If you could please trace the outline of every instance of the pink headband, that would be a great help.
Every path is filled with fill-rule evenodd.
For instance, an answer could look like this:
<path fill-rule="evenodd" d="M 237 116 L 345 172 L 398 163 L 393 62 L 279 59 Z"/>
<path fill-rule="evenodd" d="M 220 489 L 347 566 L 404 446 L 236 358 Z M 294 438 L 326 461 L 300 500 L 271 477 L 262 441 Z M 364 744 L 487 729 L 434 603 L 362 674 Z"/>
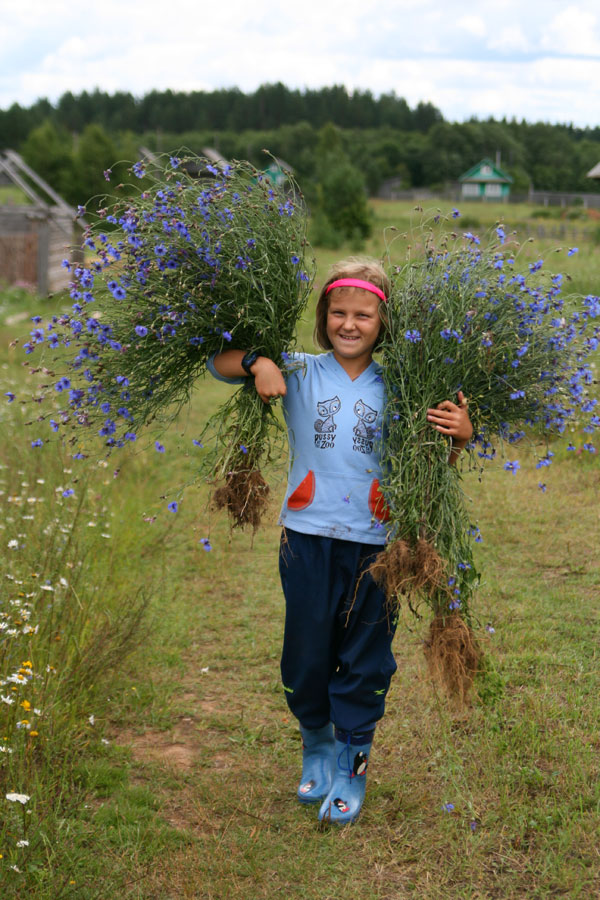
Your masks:
<path fill-rule="evenodd" d="M 353 278 L 343 278 L 335 281 L 330 284 L 325 291 L 325 295 L 335 288 L 342 287 L 356 287 L 376 294 L 381 300 L 386 301 L 387 299 L 383 290 L 377 286 L 370 282 Z"/>

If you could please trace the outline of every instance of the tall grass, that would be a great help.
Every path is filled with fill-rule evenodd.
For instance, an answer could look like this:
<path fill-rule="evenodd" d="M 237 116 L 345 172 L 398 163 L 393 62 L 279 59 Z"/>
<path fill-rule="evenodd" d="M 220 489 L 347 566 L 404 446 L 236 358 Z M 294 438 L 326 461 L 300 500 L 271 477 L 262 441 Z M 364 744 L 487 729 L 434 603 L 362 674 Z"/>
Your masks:
<path fill-rule="evenodd" d="M 281 694 L 277 664 L 282 630 L 282 606 L 276 571 L 278 502 L 284 491 L 283 465 L 269 475 L 275 498 L 264 528 L 254 537 L 229 533 L 227 522 L 208 508 L 204 485 L 184 491 L 177 516 L 168 512 L 164 497 L 176 483 L 192 482 L 196 452 L 191 442 L 230 389 L 213 381 L 197 383 L 189 410 L 164 437 L 165 454 L 132 446 L 119 460 L 73 460 L 58 443 L 32 448 L 32 438 L 52 435 L 47 422 L 25 427 L 18 397 L 36 392 L 18 347 L 0 359 L 3 443 L 0 449 L 0 556 L 2 563 L 0 667 L 1 693 L 14 703 L 0 702 L 0 744 L 13 752 L 0 751 L 0 897 L 159 900 L 289 897 L 316 900 L 353 893 L 368 900 L 587 897 L 597 896 L 600 829 L 597 610 L 600 587 L 598 459 L 557 448 L 552 468 L 542 471 L 547 491 L 539 490 L 540 472 L 523 467 L 514 477 L 493 460 L 482 483 L 477 471 L 462 473 L 470 511 L 484 539 L 474 547 L 476 565 L 485 575 L 473 605 L 474 622 L 485 643 L 488 665 L 476 683 L 472 708 L 453 715 L 427 679 L 422 662 L 422 626 L 402 612 L 394 648 L 399 665 L 376 741 L 364 814 L 355 827 L 322 834 L 311 810 L 299 809 L 294 797 L 300 757 L 298 734 Z M 582 294 L 598 288 L 598 252 L 586 244 L 567 264 Z M 39 302 L 27 297 L 8 308 L 0 297 L 3 318 L 71 304 L 68 297 Z M 310 349 L 311 312 L 301 326 L 299 343 Z M 27 326 L 19 323 L 4 327 L 2 347 Z M 25 803 L 5 799 L 7 793 L 30 797 Z M 383 237 L 367 249 L 383 254 Z M 321 273 L 332 260 L 319 253 Z M 8 404 L 5 390 L 18 396 Z"/>

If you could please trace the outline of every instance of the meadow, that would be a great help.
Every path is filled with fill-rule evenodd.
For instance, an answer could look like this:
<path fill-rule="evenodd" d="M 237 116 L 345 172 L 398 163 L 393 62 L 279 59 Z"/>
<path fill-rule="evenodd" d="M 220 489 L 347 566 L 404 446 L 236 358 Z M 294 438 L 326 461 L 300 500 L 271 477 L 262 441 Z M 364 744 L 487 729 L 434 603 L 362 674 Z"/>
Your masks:
<path fill-rule="evenodd" d="M 31 317 L 70 308 L 68 296 L 39 300 L 22 287 L 0 292 L 1 373 L 0 532 L 2 591 L 0 598 L 0 896 L 4 898 L 139 900 L 299 898 L 326 900 L 345 894 L 369 900 L 600 897 L 600 711 L 598 707 L 600 598 L 600 467 L 577 434 L 553 443 L 553 466 L 537 471 L 532 447 L 518 445 L 519 472 L 505 472 L 502 457 L 480 470 L 463 462 L 463 486 L 484 540 L 474 546 L 482 580 L 475 606 L 477 634 L 486 656 L 469 705 L 456 710 L 429 677 L 421 648 L 428 624 L 403 610 L 394 646 L 398 668 L 372 753 L 366 805 L 356 826 L 320 830 L 314 810 L 300 807 L 295 798 L 301 750 L 297 728 L 285 705 L 278 672 L 284 610 L 277 574 L 278 507 L 285 485 L 285 459 L 269 475 L 274 500 L 266 522 L 256 534 L 230 531 L 225 516 L 210 509 L 208 485 L 194 481 L 201 450 L 194 443 L 211 412 L 230 394 L 226 385 L 201 379 L 189 407 L 161 438 L 165 453 L 156 452 L 153 436 L 107 458 L 73 459 L 73 448 L 56 442 L 30 401 L 40 377 L 13 339 L 29 334 Z M 456 229 L 483 231 L 500 217 L 519 234 L 526 260 L 543 258 L 570 279 L 565 292 L 598 293 L 600 248 L 594 237 L 599 224 L 582 210 L 541 212 L 527 206 L 462 205 Z M 383 229 L 391 240 L 420 216 L 409 204 L 375 202 L 369 253 L 381 254 Z M 565 228 L 562 252 L 553 236 L 527 243 L 541 223 Z M 319 274 L 352 248 L 316 252 Z M 312 350 L 311 310 L 301 328 L 300 345 Z M 582 238 L 576 256 L 565 255 L 573 235 Z"/>

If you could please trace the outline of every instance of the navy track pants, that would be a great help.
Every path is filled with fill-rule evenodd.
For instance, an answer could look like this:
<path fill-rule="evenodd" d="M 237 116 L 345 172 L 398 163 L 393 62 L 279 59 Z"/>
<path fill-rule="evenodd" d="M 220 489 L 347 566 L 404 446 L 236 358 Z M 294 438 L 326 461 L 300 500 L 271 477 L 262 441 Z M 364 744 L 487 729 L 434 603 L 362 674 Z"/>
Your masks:
<path fill-rule="evenodd" d="M 395 625 L 386 615 L 385 596 L 368 574 L 361 575 L 380 550 L 381 546 L 299 533 L 286 528 L 282 536 L 280 551 L 280 573 L 286 604 L 286 613 L 281 670 L 287 705 L 303 727 L 310 729 L 319 728 L 331 720 L 339 730 L 350 732 L 369 731 L 384 714 L 385 698 L 392 676 L 397 668 L 391 648 Z"/>

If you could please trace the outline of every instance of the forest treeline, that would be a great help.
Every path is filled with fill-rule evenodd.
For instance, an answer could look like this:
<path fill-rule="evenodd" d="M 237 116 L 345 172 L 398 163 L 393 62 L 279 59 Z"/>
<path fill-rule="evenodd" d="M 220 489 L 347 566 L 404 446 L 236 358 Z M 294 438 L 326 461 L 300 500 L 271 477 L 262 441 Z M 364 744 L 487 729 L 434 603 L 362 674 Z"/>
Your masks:
<path fill-rule="evenodd" d="M 450 123 L 432 103 L 420 103 L 411 110 L 406 100 L 391 93 L 375 97 L 370 91 L 348 91 L 342 86 L 300 91 L 278 84 L 264 85 L 249 94 L 234 88 L 205 92 L 153 91 L 138 99 L 126 91 L 109 94 L 98 90 L 75 95 L 68 91 L 54 104 L 42 98 L 28 108 L 15 104 L 0 113 L 0 148 L 14 148 L 72 204 L 107 189 L 101 173 L 120 159 L 137 160 L 142 145 L 156 151 L 171 151 L 184 146 L 199 154 L 205 146 L 215 148 L 228 158 L 245 158 L 260 166 L 265 164 L 264 147 L 290 164 L 306 193 L 316 195 L 332 166 L 347 165 L 347 173 L 362 181 L 368 193 L 376 194 L 386 179 L 400 179 L 403 187 L 440 187 L 454 181 L 483 157 L 496 158 L 500 153 L 501 167 L 513 177 L 513 193 L 526 193 L 531 184 L 538 190 L 600 192 L 600 182 L 585 178 L 587 173 L 600 159 L 600 126 L 590 128 L 492 119 Z"/>

